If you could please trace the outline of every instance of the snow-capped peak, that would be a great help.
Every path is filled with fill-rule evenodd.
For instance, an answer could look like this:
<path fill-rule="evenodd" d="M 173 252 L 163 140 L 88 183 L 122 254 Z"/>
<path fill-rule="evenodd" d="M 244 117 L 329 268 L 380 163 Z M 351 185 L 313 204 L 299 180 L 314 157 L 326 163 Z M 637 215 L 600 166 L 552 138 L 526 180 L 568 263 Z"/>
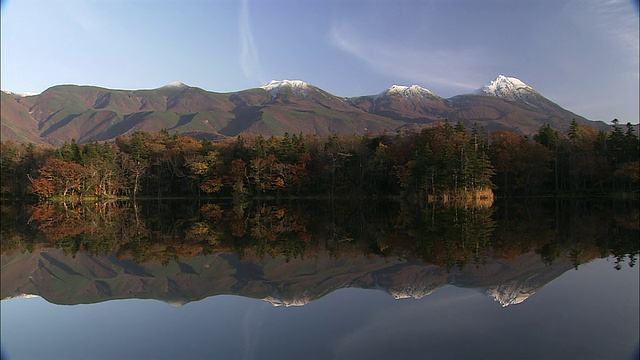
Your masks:
<path fill-rule="evenodd" d="M 310 89 L 311 85 L 303 81 L 299 80 L 288 80 L 272 80 L 267 84 L 260 87 L 265 90 L 270 92 L 273 97 L 278 95 L 282 87 L 290 87 L 294 94 L 306 96 L 309 89 Z"/>
<path fill-rule="evenodd" d="M 165 88 L 184 88 L 189 87 L 185 84 L 177 81 L 173 82 L 172 82 L 162 87 Z"/>
<path fill-rule="evenodd" d="M 401 85 L 392 85 L 389 89 L 380 95 L 391 94 L 398 94 L 408 98 L 429 98 L 438 97 L 434 93 L 429 90 L 418 85 L 405 86 Z"/>
<path fill-rule="evenodd" d="M 508 77 L 500 74 L 496 79 L 488 83 L 473 93 L 477 95 L 484 95 L 493 96 L 512 101 L 521 100 L 528 102 L 529 96 L 532 94 L 539 94 L 534 89 L 515 77 Z"/>

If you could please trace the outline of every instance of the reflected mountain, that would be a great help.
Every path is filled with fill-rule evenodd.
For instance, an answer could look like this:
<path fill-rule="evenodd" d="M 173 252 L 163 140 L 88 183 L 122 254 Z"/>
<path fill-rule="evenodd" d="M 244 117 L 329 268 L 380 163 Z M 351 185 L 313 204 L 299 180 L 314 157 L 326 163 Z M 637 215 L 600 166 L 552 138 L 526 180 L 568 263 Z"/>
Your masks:
<path fill-rule="evenodd" d="M 377 289 L 388 293 L 398 299 L 410 298 L 419 299 L 446 285 L 481 289 L 505 306 L 520 303 L 548 283 L 573 267 L 569 258 L 554 262 L 551 266 L 546 265 L 537 253 L 531 252 L 514 259 L 492 260 L 481 266 L 472 266 L 448 271 L 438 266 L 380 257 L 335 258 L 325 254 L 310 258 L 286 260 L 267 256 L 260 261 L 243 261 L 235 254 L 219 253 L 168 262 L 165 266 L 157 263 L 137 264 L 130 260 L 120 260 L 113 253 L 106 256 L 91 256 L 81 252 L 74 257 L 66 255 L 58 249 L 45 252 L 23 253 L 2 257 L 2 298 L 8 298 L 28 294 L 37 294 L 52 303 L 69 305 L 92 303 L 110 300 L 135 298 L 160 300 L 175 305 L 180 305 L 217 295 L 236 295 L 265 300 L 276 306 L 301 306 L 339 289 L 348 288 Z"/>
<path fill-rule="evenodd" d="M 51 303 L 73 305 L 132 298 L 155 299 L 176 305 L 224 294 L 260 299 L 277 306 L 301 306 L 342 288 L 375 289 L 386 292 L 397 299 L 420 299 L 447 285 L 477 289 L 504 306 L 519 304 L 565 272 L 593 259 L 614 256 L 618 267 L 625 262 L 634 267 L 638 251 L 637 203 L 555 202 L 545 203 L 503 203 L 493 207 L 449 207 L 442 205 L 415 206 L 397 202 L 352 205 L 320 202 L 299 204 L 195 204 L 183 202 L 158 203 L 12 206 L 2 207 L 2 299 L 28 294 L 41 296 Z"/>

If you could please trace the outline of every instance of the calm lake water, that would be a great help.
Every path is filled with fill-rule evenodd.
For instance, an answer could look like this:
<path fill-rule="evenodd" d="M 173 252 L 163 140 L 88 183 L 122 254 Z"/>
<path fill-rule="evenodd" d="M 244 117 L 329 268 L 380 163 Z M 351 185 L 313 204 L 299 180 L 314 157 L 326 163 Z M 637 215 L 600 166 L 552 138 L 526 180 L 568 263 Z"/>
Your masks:
<path fill-rule="evenodd" d="M 499 359 L 638 359 L 639 331 L 638 203 L 602 201 L 552 201 L 496 203 L 491 207 L 410 206 L 398 203 L 347 204 L 325 203 L 270 203 L 238 205 L 182 201 L 100 205 L 2 205 L 2 290 L 1 315 L 3 359 Z"/>

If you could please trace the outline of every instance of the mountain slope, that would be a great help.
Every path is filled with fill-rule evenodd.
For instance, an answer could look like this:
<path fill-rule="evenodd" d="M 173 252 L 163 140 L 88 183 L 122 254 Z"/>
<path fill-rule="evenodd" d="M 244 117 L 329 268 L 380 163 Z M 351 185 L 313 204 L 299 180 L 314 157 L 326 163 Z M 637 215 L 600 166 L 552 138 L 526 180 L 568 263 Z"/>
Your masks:
<path fill-rule="evenodd" d="M 108 140 L 120 135 L 139 130 L 150 131 L 157 131 L 164 128 L 182 133 L 201 132 L 214 134 L 232 118 L 229 112 L 234 107 L 224 95 L 208 92 L 201 89 L 185 86 L 167 86 L 153 90 L 140 90 L 136 91 L 114 90 L 85 86 L 64 85 L 50 88 L 37 97 L 36 101 L 29 110 L 31 115 L 41 131 L 40 136 L 50 143 L 56 143 L 74 138 L 80 142 L 86 142 L 92 140 Z"/>
<path fill-rule="evenodd" d="M 21 143 L 42 143 L 39 134 L 38 122 L 29 114 L 30 102 L 33 100 L 29 97 L 25 97 L 7 92 L 3 91 L 0 94 L 0 123 L 1 127 L 0 132 L 2 141 L 10 140 Z"/>
<path fill-rule="evenodd" d="M 418 85 L 406 86 L 394 85 L 378 95 L 354 98 L 350 99 L 351 104 L 369 112 L 394 119 L 412 123 L 427 123 L 444 120 L 449 114 L 451 109 L 447 100 Z"/>
<path fill-rule="evenodd" d="M 566 130 L 573 119 L 603 131 L 611 128 L 604 123 L 590 121 L 556 105 L 520 80 L 501 75 L 474 93 L 445 99 L 418 85 L 407 86 L 395 85 L 379 94 L 348 98 L 338 97 L 312 85 L 299 80 L 273 81 L 261 87 L 230 93 L 216 93 L 178 83 L 173 83 L 157 89 L 141 90 L 115 90 L 91 86 L 63 85 L 51 87 L 39 95 L 27 96 L 2 91 L 2 139 L 55 145 L 74 139 L 81 143 L 96 140 L 111 140 L 120 135 L 126 135 L 138 130 L 157 131 L 163 129 L 198 138 L 219 139 L 243 134 L 282 135 L 286 132 L 324 135 L 377 133 L 409 129 L 418 129 L 445 121 L 461 122 L 469 128 L 477 124 L 491 130 L 507 130 L 530 136 L 546 123 L 559 130 Z"/>
<path fill-rule="evenodd" d="M 233 111 L 236 115 L 235 121 L 229 124 L 228 128 L 220 132 L 227 136 L 234 136 L 243 133 L 266 135 L 282 135 L 286 132 L 291 133 L 302 133 L 323 135 L 336 134 L 363 134 L 369 132 L 376 133 L 397 128 L 403 124 L 398 121 L 366 112 L 351 105 L 344 99 L 333 95 L 319 88 L 299 80 L 273 81 L 257 89 L 246 90 L 233 94 L 229 97 L 237 106 Z"/>

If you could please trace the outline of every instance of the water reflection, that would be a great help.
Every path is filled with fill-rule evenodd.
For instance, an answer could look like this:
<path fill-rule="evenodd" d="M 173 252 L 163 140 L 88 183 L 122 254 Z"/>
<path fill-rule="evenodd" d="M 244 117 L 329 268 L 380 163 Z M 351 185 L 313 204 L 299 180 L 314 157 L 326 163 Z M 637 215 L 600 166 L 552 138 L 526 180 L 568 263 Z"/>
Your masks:
<path fill-rule="evenodd" d="M 49 204 L 2 207 L 2 299 L 33 293 L 57 304 L 95 303 L 113 299 L 152 298 L 175 304 L 183 304 L 220 294 L 230 294 L 265 300 L 275 305 L 295 306 L 306 304 L 339 289 L 351 287 L 382 290 L 398 298 L 421 298 L 446 285 L 478 289 L 504 306 L 521 303 L 549 282 L 569 270 L 594 259 L 614 256 L 616 268 L 635 265 L 638 252 L 638 209 L 635 203 L 598 201 L 503 202 L 493 207 L 449 207 L 441 205 L 415 206 L 399 202 L 380 202 L 355 204 L 317 201 L 313 202 L 231 204 L 184 201 L 137 203 Z"/>

